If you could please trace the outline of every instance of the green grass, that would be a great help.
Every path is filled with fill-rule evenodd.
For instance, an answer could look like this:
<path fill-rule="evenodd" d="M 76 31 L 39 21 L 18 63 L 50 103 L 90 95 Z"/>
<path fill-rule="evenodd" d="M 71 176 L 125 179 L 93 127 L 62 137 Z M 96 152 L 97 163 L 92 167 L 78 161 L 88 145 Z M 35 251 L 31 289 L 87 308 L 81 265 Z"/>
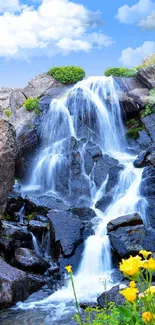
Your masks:
<path fill-rule="evenodd" d="M 111 76 L 122 77 L 126 77 L 128 78 L 133 77 L 135 76 L 137 72 L 136 69 L 120 68 L 110 68 L 106 70 L 104 74 L 106 76 Z"/>
<path fill-rule="evenodd" d="M 29 111 L 35 111 L 36 114 L 39 114 L 40 113 L 39 104 L 39 98 L 28 97 L 30 98 L 26 99 L 25 104 L 24 102 L 24 107 Z"/>
<path fill-rule="evenodd" d="M 6 118 L 10 118 L 12 114 L 12 112 L 9 108 L 5 110 L 4 109 L 4 114 L 8 117 Z"/>

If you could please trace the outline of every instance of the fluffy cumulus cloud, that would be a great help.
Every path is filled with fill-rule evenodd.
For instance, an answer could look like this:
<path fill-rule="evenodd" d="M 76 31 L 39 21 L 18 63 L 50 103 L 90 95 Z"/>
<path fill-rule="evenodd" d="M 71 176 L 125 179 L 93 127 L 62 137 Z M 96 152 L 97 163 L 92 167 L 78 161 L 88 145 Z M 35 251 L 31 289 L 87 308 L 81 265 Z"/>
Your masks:
<path fill-rule="evenodd" d="M 143 43 L 143 45 L 134 49 L 130 47 L 122 51 L 122 54 L 119 60 L 120 60 L 121 64 L 128 67 L 133 67 L 133 66 L 141 64 L 141 63 L 144 58 L 145 57 L 153 53 L 155 53 L 155 42 L 153 41 L 147 41 Z"/>
<path fill-rule="evenodd" d="M 147 30 L 151 30 L 155 29 L 155 10 L 145 19 L 141 20 L 138 24 L 138 26 L 142 27 L 142 28 Z"/>
<path fill-rule="evenodd" d="M 147 17 L 152 15 L 153 11 L 155 11 L 155 2 L 151 0 L 139 0 L 134 6 L 125 5 L 119 8 L 116 17 L 121 23 L 128 23 L 132 24 L 136 23 L 141 26 L 141 20 L 142 22 L 144 18 L 145 19 L 149 18 Z"/>
<path fill-rule="evenodd" d="M 18 0 L 5 0 L 5 7 L 1 2 L 4 0 L 0 0 L 0 57 L 27 57 L 33 55 L 40 55 L 42 54 L 50 56 L 54 55 L 59 52 L 66 54 L 72 51 L 83 51 L 87 52 L 95 46 L 99 48 L 109 46 L 113 43 L 113 40 L 109 37 L 101 32 L 93 32 L 93 28 L 96 30 L 102 23 L 100 13 L 91 12 L 84 6 L 68 0 L 54 0 L 30 1 L 31 5 L 21 5 Z M 33 6 L 34 2 L 38 4 L 37 8 Z"/>

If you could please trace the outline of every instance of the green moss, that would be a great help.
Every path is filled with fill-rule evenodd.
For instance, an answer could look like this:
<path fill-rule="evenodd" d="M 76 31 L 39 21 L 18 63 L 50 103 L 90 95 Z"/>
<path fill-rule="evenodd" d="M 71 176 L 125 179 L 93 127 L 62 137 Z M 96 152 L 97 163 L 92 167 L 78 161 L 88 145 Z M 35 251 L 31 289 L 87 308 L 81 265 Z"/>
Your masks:
<path fill-rule="evenodd" d="M 9 118 L 11 117 L 12 113 L 13 112 L 9 109 L 5 109 L 7 110 L 4 110 L 5 115 Z"/>
<path fill-rule="evenodd" d="M 135 140 L 139 137 L 139 131 L 143 130 L 143 128 L 144 127 L 140 126 L 136 128 L 132 128 L 128 129 L 127 134 L 129 137 Z"/>
<path fill-rule="evenodd" d="M 129 78 L 130 77 L 134 77 L 136 75 L 137 71 L 136 69 L 120 68 L 110 68 L 106 70 L 104 74 L 106 76 L 112 76 L 121 77 L 125 77 Z"/>
<path fill-rule="evenodd" d="M 150 106 L 152 105 L 148 104 L 145 106 L 145 110 L 143 114 L 142 113 L 142 117 L 145 117 L 154 113 L 155 113 L 155 106 Z"/>
<path fill-rule="evenodd" d="M 131 126 L 136 124 L 137 122 L 135 118 L 131 118 L 133 119 L 128 120 L 126 124 L 128 125 L 126 126 Z"/>
<path fill-rule="evenodd" d="M 27 216 L 28 221 L 34 220 L 33 219 L 35 215 L 34 212 L 30 214 Z"/>
<path fill-rule="evenodd" d="M 37 98 L 30 97 L 25 101 L 24 106 L 28 111 L 35 111 L 36 114 L 40 113 L 39 104 L 39 99 Z"/>
<path fill-rule="evenodd" d="M 12 219 L 10 215 L 6 213 L 8 212 L 4 211 L 2 214 L 2 220 L 8 221 L 12 221 Z"/>
<path fill-rule="evenodd" d="M 85 72 L 82 68 L 75 66 L 67 66 L 63 67 L 56 67 L 49 70 L 48 74 L 53 77 L 57 80 L 63 84 L 72 84 L 77 82 L 81 80 L 85 77 Z"/>

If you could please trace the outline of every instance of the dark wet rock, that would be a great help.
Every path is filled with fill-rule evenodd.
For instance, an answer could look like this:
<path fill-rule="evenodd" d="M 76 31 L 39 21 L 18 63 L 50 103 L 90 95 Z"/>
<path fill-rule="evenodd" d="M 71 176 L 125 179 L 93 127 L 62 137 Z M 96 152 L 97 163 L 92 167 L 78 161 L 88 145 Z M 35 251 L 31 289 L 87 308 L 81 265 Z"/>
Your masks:
<path fill-rule="evenodd" d="M 48 220 L 47 219 L 46 223 L 40 221 L 32 220 L 29 222 L 28 229 L 29 231 L 33 233 L 36 237 L 41 239 L 44 232 L 46 232 L 48 230 L 48 226 L 49 226 Z"/>
<path fill-rule="evenodd" d="M 120 173 L 123 169 L 124 168 L 123 165 L 115 165 L 111 167 L 109 171 L 108 182 L 107 180 L 106 189 L 106 193 L 107 193 L 113 190 L 114 188 L 117 184 L 119 179 L 119 175 Z"/>
<path fill-rule="evenodd" d="M 93 179 L 98 189 L 106 179 L 106 178 L 109 173 L 111 168 L 115 166 L 118 166 L 119 162 L 115 159 L 107 155 L 103 155 L 103 156 L 98 158 L 91 174 L 91 178 Z M 115 179 L 114 183 L 116 182 L 117 184 L 117 180 Z"/>
<path fill-rule="evenodd" d="M 33 251 L 29 249 L 25 248 L 17 248 L 15 252 L 15 256 L 13 260 L 13 265 L 25 271 L 33 272 L 34 273 L 39 274 L 43 274 L 50 266 L 50 264 L 46 261 L 43 258 Z"/>
<path fill-rule="evenodd" d="M 27 290 L 27 278 L 26 273 L 19 270 L 13 267 L 12 267 L 8 264 L 1 258 L 0 259 L 0 288 L 1 286 L 0 295 L 0 309 L 9 307 L 16 303 L 18 301 L 22 301 L 28 297 Z"/>
<path fill-rule="evenodd" d="M 51 102 L 51 98 L 48 96 L 43 96 L 39 101 L 39 109 L 42 111 L 49 109 L 50 104 Z"/>
<path fill-rule="evenodd" d="M 110 221 L 107 226 L 108 233 L 112 232 L 110 231 L 114 231 L 116 230 L 120 227 L 133 226 L 142 225 L 143 223 L 141 216 L 137 213 L 133 213 L 135 214 L 130 214 L 125 216 L 119 217 L 115 219 Z"/>
<path fill-rule="evenodd" d="M 26 196 L 25 201 L 25 210 L 27 214 L 31 214 L 32 212 L 38 214 L 38 213 L 43 215 L 46 216 L 47 212 L 52 209 L 64 210 L 66 211 L 69 207 L 62 199 L 54 198 L 56 197 L 48 196 L 31 197 Z"/>
<path fill-rule="evenodd" d="M 58 259 L 60 254 L 61 254 L 65 257 L 69 257 L 73 255 L 76 249 L 83 241 L 83 234 L 84 226 L 82 222 L 78 218 L 78 217 L 70 213 L 65 211 L 51 210 L 48 214 L 49 222 L 50 220 L 51 230 L 51 245 L 52 255 L 57 259 Z"/>
<path fill-rule="evenodd" d="M 155 144 L 155 113 L 152 114 L 142 118 L 141 119 L 145 127 L 145 128 L 150 136 L 153 144 L 154 142 Z"/>
<path fill-rule="evenodd" d="M 137 76 L 136 76 L 138 80 L 142 83 L 148 88 L 150 89 L 155 87 L 155 65 L 151 65 L 146 68 L 140 69 L 137 74 Z"/>
<path fill-rule="evenodd" d="M 25 125 L 22 129 L 17 138 L 17 147 L 18 149 L 16 161 L 16 174 L 18 178 L 26 180 L 30 171 L 31 165 L 32 167 L 32 162 L 39 149 L 40 144 L 40 140 L 37 131 L 36 127 L 35 127 L 33 122 Z"/>
<path fill-rule="evenodd" d="M 90 141 L 89 140 L 84 148 L 84 155 L 83 153 L 84 161 L 84 165 L 85 171 L 87 175 L 91 175 L 90 174 L 93 168 L 94 164 L 94 163 L 98 158 L 102 156 L 102 152 L 99 146 L 94 143 L 95 142 Z"/>
<path fill-rule="evenodd" d="M 116 286 L 114 287 L 108 291 L 105 291 L 101 296 L 97 298 L 97 300 L 99 307 L 103 308 L 106 307 L 107 303 L 114 302 L 118 305 L 123 305 L 124 301 L 125 301 L 123 297 L 119 292 L 120 290 L 119 286 Z"/>
<path fill-rule="evenodd" d="M 25 247 L 32 248 L 32 238 L 31 234 L 27 231 L 26 227 L 23 227 L 16 224 L 10 223 L 12 222 L 1 221 L 0 226 L 0 251 L 7 255 L 7 257 L 12 256 L 15 249 L 19 248 L 20 247 Z"/>
<path fill-rule="evenodd" d="M 85 208 L 76 207 L 69 209 L 70 212 L 78 216 L 78 218 L 82 220 L 83 221 L 90 221 L 97 216 L 96 215 L 96 214 L 94 210 L 89 208 Z"/>
<path fill-rule="evenodd" d="M 155 202 L 154 198 L 155 194 L 155 168 L 152 166 L 148 166 L 150 167 L 145 167 L 142 176 L 141 189 L 141 193 L 146 199 L 147 200 L 146 205 L 146 216 L 148 223 L 151 227 L 155 229 Z"/>
<path fill-rule="evenodd" d="M 2 309 L 10 307 L 19 301 L 23 301 L 28 298 L 28 296 L 34 292 L 39 290 L 41 287 L 50 282 L 50 279 L 47 277 L 43 277 L 31 274 L 26 273 L 23 271 L 16 269 L 18 268 L 13 267 L 8 264 L 0 257 L 0 288 L 1 286 L 0 295 L 0 309 Z"/>
<path fill-rule="evenodd" d="M 139 136 L 136 140 L 133 140 L 134 144 L 133 145 L 134 147 L 136 143 L 137 144 L 139 148 L 138 148 L 137 152 L 138 152 L 140 148 L 140 152 L 141 150 L 145 150 L 148 149 L 149 146 L 151 146 L 152 140 L 148 133 L 144 128 L 143 130 L 142 130 L 138 132 Z"/>
<path fill-rule="evenodd" d="M 7 197 L 14 183 L 15 162 L 16 151 L 15 138 L 15 131 L 13 127 L 7 120 L 1 119 L 0 120 L 0 213 L 5 209 L 7 201 Z"/>
<path fill-rule="evenodd" d="M 135 226 L 125 226 L 117 228 L 116 230 L 110 231 L 109 236 L 109 237 L 112 247 L 117 253 L 121 258 L 128 257 L 131 255 L 136 255 L 142 249 L 148 250 L 155 251 L 155 241 L 154 243 L 155 230 L 151 229 L 146 229 L 144 225 L 139 225 Z"/>
<path fill-rule="evenodd" d="M 113 200 L 112 195 L 113 194 L 108 194 L 104 196 L 97 202 L 95 206 L 96 208 L 101 210 L 101 211 L 105 212 L 108 207 L 112 201 Z"/>
<path fill-rule="evenodd" d="M 155 167 L 155 146 L 151 146 L 153 147 L 150 147 L 146 150 L 140 153 L 134 162 L 134 166 L 139 168 L 144 167 L 150 165 L 151 165 Z"/>
<path fill-rule="evenodd" d="M 70 265 L 72 265 L 72 269 L 75 274 L 77 272 L 81 262 L 81 257 L 84 251 L 84 243 L 83 243 L 77 247 L 75 252 L 73 256 L 69 257 L 65 257 L 64 259 L 64 256 L 60 255 L 59 260 L 60 271 L 63 273 L 65 272 L 65 266 Z"/>
<path fill-rule="evenodd" d="M 15 221 L 16 220 L 16 216 L 17 214 L 23 206 L 24 205 L 24 201 L 22 197 L 16 192 L 13 190 L 9 193 L 8 197 L 6 209 L 6 211 L 8 214 L 8 215 L 12 217 L 12 221 Z"/>

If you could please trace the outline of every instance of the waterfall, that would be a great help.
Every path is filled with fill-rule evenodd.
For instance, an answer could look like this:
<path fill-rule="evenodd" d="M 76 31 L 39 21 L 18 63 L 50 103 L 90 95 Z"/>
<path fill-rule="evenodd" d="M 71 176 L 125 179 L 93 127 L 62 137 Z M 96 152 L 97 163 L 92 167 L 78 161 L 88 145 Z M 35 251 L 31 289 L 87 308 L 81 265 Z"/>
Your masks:
<path fill-rule="evenodd" d="M 57 189 L 57 185 L 59 181 L 59 176 L 69 165 L 70 154 L 66 154 L 69 148 L 68 139 L 73 136 L 77 141 L 81 140 L 85 135 L 81 125 L 85 125 L 89 142 L 89 136 L 93 137 L 94 142 L 99 145 L 103 154 L 106 153 L 118 160 L 123 167 L 119 175 L 118 184 L 113 188 L 112 193 L 113 200 L 104 213 L 95 208 L 95 204 L 104 194 L 106 185 L 108 181 L 108 176 L 99 189 L 95 188 L 93 179 L 89 179 L 89 185 L 91 189 L 91 206 L 95 211 L 97 216 L 94 221 L 94 230 L 95 234 L 89 237 L 85 243 L 85 247 L 78 271 L 74 277 L 75 285 L 79 301 L 95 301 L 97 296 L 107 289 L 111 288 L 114 284 L 111 277 L 112 269 L 112 265 L 109 239 L 107 235 L 107 226 L 108 222 L 120 216 L 138 211 L 142 216 L 145 224 L 145 201 L 140 194 L 140 187 L 143 169 L 138 169 L 134 168 L 133 163 L 135 157 L 128 152 L 121 110 L 118 100 L 117 93 L 117 88 L 112 77 L 91 77 L 86 80 L 80 82 L 67 92 L 63 98 L 52 101 L 48 111 L 43 117 L 40 129 L 42 144 L 40 152 L 34 163 L 33 172 L 30 179 L 30 183 L 26 190 L 38 190 L 43 193 L 62 195 Z M 27 304 L 20 304 L 19 308 L 32 308 L 36 306 L 53 306 L 53 303 L 57 303 L 60 309 L 64 309 L 60 307 L 60 303 L 64 304 L 74 299 L 70 282 L 69 284 L 45 299 L 40 301 Z M 67 174 L 67 178 L 68 192 L 71 174 L 69 170 Z M 82 173 L 84 177 L 88 177 L 83 166 Z M 81 152 L 81 156 L 84 149 L 83 145 Z"/>

